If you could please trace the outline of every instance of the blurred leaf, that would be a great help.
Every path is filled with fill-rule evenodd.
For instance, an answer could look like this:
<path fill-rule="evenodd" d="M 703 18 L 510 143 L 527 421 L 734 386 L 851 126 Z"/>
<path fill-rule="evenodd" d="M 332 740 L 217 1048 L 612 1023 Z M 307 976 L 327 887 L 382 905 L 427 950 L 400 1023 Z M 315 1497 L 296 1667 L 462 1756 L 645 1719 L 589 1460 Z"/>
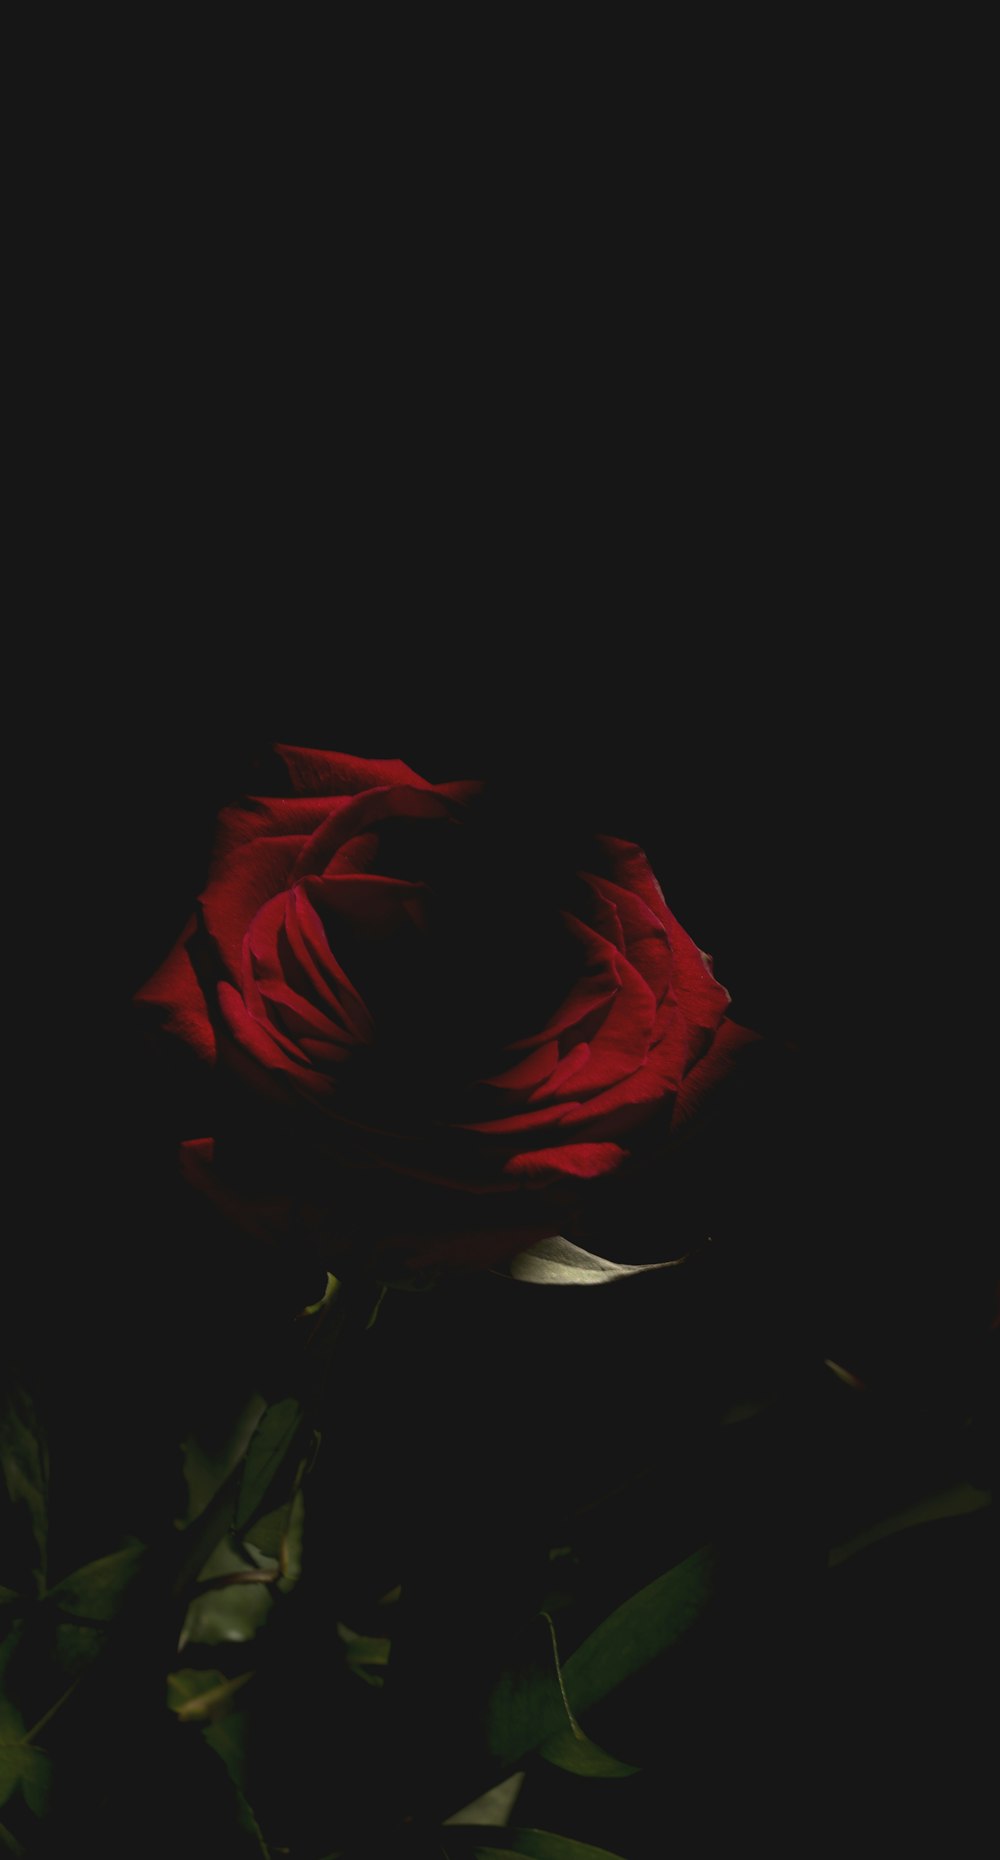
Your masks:
<path fill-rule="evenodd" d="M 241 1776 L 234 1777 L 229 1759 L 216 1741 L 224 1731 L 232 1735 L 231 1727 L 239 1725 L 242 1740 L 247 1714 L 233 1713 L 220 1725 L 179 1724 L 175 1715 L 168 1721 L 175 1746 L 168 1747 L 166 1776 L 176 1795 L 171 1805 L 177 1837 L 167 1849 L 171 1860 L 182 1860 L 192 1835 L 201 1842 L 196 1851 L 218 1853 L 219 1860 L 240 1860 L 251 1855 L 271 1860 L 269 1849 L 253 1809 L 243 1790 Z M 135 1847 L 136 1860 L 149 1851 L 145 1840 L 137 1840 Z M 187 1822 L 186 1836 L 181 1835 L 181 1824 Z"/>
<path fill-rule="evenodd" d="M 15 1856 L 15 1860 L 24 1860 L 25 1850 L 9 1831 L 0 1823 L 0 1850 Z"/>
<path fill-rule="evenodd" d="M 218 1423 L 215 1429 L 215 1438 L 209 1443 L 199 1435 L 190 1434 L 183 1445 L 183 1477 L 187 1490 L 186 1521 L 190 1522 L 201 1514 L 242 1459 L 268 1406 L 260 1395 L 254 1394 L 237 1410 L 231 1410 L 220 1445 Z"/>
<path fill-rule="evenodd" d="M 637 1766 L 623 1762 L 609 1754 L 584 1735 L 576 1735 L 568 1725 L 565 1730 L 546 1740 L 539 1748 L 539 1754 L 553 1765 L 576 1775 L 591 1777 L 621 1777 L 638 1773 Z"/>
<path fill-rule="evenodd" d="M 290 1586 L 296 1582 L 301 1575 L 304 1534 L 305 1502 L 303 1490 L 299 1488 L 295 1493 L 288 1509 L 286 1522 L 279 1549 L 279 1564 L 281 1571 L 282 1583 Z"/>
<path fill-rule="evenodd" d="M 48 1592 L 45 1599 L 55 1603 L 68 1614 L 90 1621 L 109 1621 L 117 1614 L 129 1590 L 139 1574 L 146 1554 L 146 1546 L 136 1544 L 98 1559 L 74 1571 Z"/>
<path fill-rule="evenodd" d="M 44 1812 L 51 1779 L 51 1761 L 43 1751 L 34 1747 L 21 1716 L 9 1702 L 0 1700 L 0 1805 L 6 1802 L 19 1786 L 30 1809 L 38 1817 Z"/>
<path fill-rule="evenodd" d="M 193 1721 L 214 1722 L 225 1716 L 233 1707 L 233 1700 L 253 1676 L 249 1671 L 229 1678 L 217 1669 L 184 1668 L 168 1676 L 168 1708 L 175 1712 L 181 1722 Z"/>
<path fill-rule="evenodd" d="M 495 1686 L 487 1708 L 487 1732 L 491 1753 L 505 1762 L 515 1761 L 566 1729 L 568 1714 L 582 1714 L 669 1647 L 700 1618 L 711 1595 L 713 1554 L 706 1546 L 630 1598 L 602 1622 L 562 1666 L 562 1689 L 549 1635 L 550 1623 L 537 1622 L 536 1656 L 528 1667 L 506 1669 Z M 542 1629 L 549 1644 L 545 1655 L 541 1647 Z"/>
<path fill-rule="evenodd" d="M 339 1288 L 339 1282 L 333 1274 L 327 1271 L 325 1290 L 319 1300 L 312 1304 L 305 1306 L 301 1315 L 305 1317 L 316 1315 L 332 1302 L 332 1300 Z"/>
<path fill-rule="evenodd" d="M 282 1468 L 302 1439 L 305 1425 L 301 1405 L 291 1397 L 273 1404 L 266 1410 L 252 1436 L 247 1453 L 236 1509 L 235 1530 L 242 1535 L 268 1500 L 272 1486 Z"/>
<path fill-rule="evenodd" d="M 88 1624 L 59 1622 L 56 1628 L 54 1639 L 55 1658 L 58 1666 L 67 1678 L 75 1679 L 90 1665 L 100 1652 L 105 1643 L 105 1636 L 100 1627 Z"/>
<path fill-rule="evenodd" d="M 0 1607 L 17 1601 L 19 1599 L 16 1591 L 4 1587 L 0 1584 Z"/>
<path fill-rule="evenodd" d="M 0 1677 L 1 1679 L 11 1658 L 21 1640 L 23 1632 L 23 1622 L 18 1620 L 13 1623 L 5 1637 L 0 1643 Z M 0 1714 L 4 1707 L 4 1696 L 0 1690 Z"/>
<path fill-rule="evenodd" d="M 607 1850 L 576 1841 L 568 1837 L 533 1829 L 499 1829 L 491 1827 L 468 1827 L 457 1829 L 448 1827 L 442 1830 L 442 1860 L 503 1860 L 511 1853 L 523 1856 L 528 1860 L 623 1860 Z"/>
<path fill-rule="evenodd" d="M 829 1566 L 834 1568 L 873 1545 L 897 1533 L 942 1519 L 959 1517 L 981 1510 L 991 1503 L 990 1492 L 967 1483 L 960 1483 L 921 1500 L 906 1509 L 869 1526 L 830 1551 Z"/>
<path fill-rule="evenodd" d="M 555 1235 L 524 1250 L 512 1259 L 506 1269 L 510 1277 L 526 1283 L 554 1285 L 596 1285 L 643 1273 L 661 1270 L 683 1264 L 682 1259 L 636 1264 L 626 1264 L 607 1260 L 583 1250 L 559 1235 Z"/>
<path fill-rule="evenodd" d="M 288 1512 L 287 1504 L 263 1515 L 244 1533 L 243 1541 L 263 1556 L 277 1563 L 280 1553 Z"/>
<path fill-rule="evenodd" d="M 274 1584 L 250 1583 L 210 1589 L 196 1595 L 188 1607 L 180 1640 L 181 1648 L 189 1643 L 215 1645 L 223 1641 L 245 1641 L 251 1639 L 268 1618 L 273 1604 Z M 203 1571 L 205 1579 L 247 1573 L 247 1562 L 224 1540 L 216 1546 Z"/>
<path fill-rule="evenodd" d="M 525 1779 L 525 1771 L 517 1771 L 447 1819 L 444 1826 L 467 1825 L 480 1828 L 506 1827 Z"/>
<path fill-rule="evenodd" d="M 248 1785 L 247 1741 L 250 1724 L 250 1713 L 243 1711 L 231 1711 L 221 1720 L 208 1724 L 203 1733 L 205 1742 L 224 1763 L 232 1781 L 242 1795 Z"/>
<path fill-rule="evenodd" d="M 179 1714 L 185 1706 L 224 1682 L 225 1676 L 219 1669 L 197 1668 L 186 1667 L 167 1674 L 167 1708 Z"/>
<path fill-rule="evenodd" d="M 366 1670 L 371 1667 L 382 1668 L 388 1665 L 391 1651 L 391 1640 L 385 1637 L 370 1636 L 358 1634 L 343 1623 L 337 1622 L 337 1633 L 345 1648 L 345 1660 L 348 1668 L 371 1685 L 381 1686 L 383 1682 L 381 1675 Z"/>
<path fill-rule="evenodd" d="M 15 1581 L 14 1594 L 33 1589 L 40 1593 L 45 1588 L 49 1462 L 41 1425 L 30 1397 L 23 1389 L 12 1389 L 0 1406 L 0 1460 L 7 1503 L 0 1510 L 5 1575 Z M 25 1582 L 18 1581 L 23 1569 Z"/>

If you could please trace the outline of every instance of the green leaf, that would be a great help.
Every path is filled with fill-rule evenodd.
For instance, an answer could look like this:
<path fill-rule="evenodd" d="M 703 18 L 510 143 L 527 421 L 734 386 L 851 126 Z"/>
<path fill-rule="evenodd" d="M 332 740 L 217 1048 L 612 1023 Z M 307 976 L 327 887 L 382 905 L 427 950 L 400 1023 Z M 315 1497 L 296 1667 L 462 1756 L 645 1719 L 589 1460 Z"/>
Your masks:
<path fill-rule="evenodd" d="M 539 1754 L 550 1763 L 573 1774 L 590 1777 L 621 1777 L 638 1773 L 636 1766 L 621 1761 L 602 1749 L 587 1736 L 575 1733 L 568 1725 L 565 1730 L 546 1740 L 539 1748 Z"/>
<path fill-rule="evenodd" d="M 49 1459 L 41 1425 L 30 1396 L 22 1389 L 15 1388 L 0 1405 L 0 1467 L 3 1477 L 3 1503 L 0 1507 L 0 1539 L 4 1545 L 5 1575 L 14 1579 L 14 1595 L 24 1590 L 43 1591 L 46 1565 Z"/>
<path fill-rule="evenodd" d="M 600 1624 L 564 1664 L 565 1684 L 576 1711 L 584 1712 L 674 1643 L 701 1618 L 713 1592 L 715 1553 L 709 1545 L 700 1549 L 626 1601 Z"/>
<path fill-rule="evenodd" d="M 388 1665 L 391 1649 L 391 1641 L 388 1637 L 369 1636 L 358 1634 L 342 1623 L 337 1622 L 337 1633 L 345 1648 L 345 1660 L 349 1669 L 371 1685 L 381 1686 L 383 1682 L 380 1672 L 370 1672 L 370 1668 L 383 1668 Z"/>
<path fill-rule="evenodd" d="M 203 1733 L 205 1742 L 224 1763 L 232 1781 L 245 1803 L 245 1791 L 249 1781 L 247 1753 L 247 1742 L 250 1725 L 250 1713 L 241 1711 L 231 1711 L 223 1719 L 208 1724 Z"/>
<path fill-rule="evenodd" d="M 288 1510 L 286 1523 L 279 1550 L 279 1562 L 282 1584 L 290 1588 L 300 1577 L 302 1570 L 305 1512 L 304 1491 L 300 1488 L 295 1492 Z"/>
<path fill-rule="evenodd" d="M 14 1856 L 16 1860 L 24 1860 L 25 1850 L 7 1828 L 0 1824 L 0 1850 Z"/>
<path fill-rule="evenodd" d="M 542 1744 L 561 1735 L 575 1716 L 587 1711 L 668 1648 L 701 1617 L 712 1591 L 713 1552 L 704 1547 L 630 1598 L 601 1623 L 563 1665 L 561 1679 L 551 1637 L 551 1622 L 539 1620 L 534 1626 L 535 1654 L 529 1665 L 506 1669 L 495 1686 L 487 1707 L 487 1736 L 492 1755 L 511 1764 Z"/>
<path fill-rule="evenodd" d="M 504 1270 L 511 1277 L 522 1282 L 550 1285 L 591 1285 L 602 1284 L 643 1273 L 674 1267 L 684 1263 L 682 1259 L 636 1264 L 626 1264 L 607 1260 L 581 1249 L 560 1235 L 555 1235 L 535 1244 L 515 1256 Z"/>
<path fill-rule="evenodd" d="M 175 1712 L 181 1722 L 193 1721 L 212 1724 L 228 1714 L 232 1709 L 238 1694 L 254 1675 L 250 1671 L 228 1678 L 220 1670 L 186 1668 L 168 1675 L 168 1708 Z"/>
<path fill-rule="evenodd" d="M 963 1482 L 921 1499 L 906 1509 L 867 1527 L 845 1542 L 831 1548 L 828 1560 L 830 1568 L 838 1567 L 855 1555 L 890 1536 L 943 1519 L 964 1516 L 990 1505 L 991 1497 L 988 1490 Z"/>
<path fill-rule="evenodd" d="M 288 1513 L 288 1505 L 283 1505 L 278 1508 L 262 1515 L 244 1534 L 243 1541 L 263 1556 L 275 1562 L 279 1559 Z"/>
<path fill-rule="evenodd" d="M 106 1637 L 102 1628 L 96 1625 L 73 1622 L 58 1622 L 54 1639 L 55 1656 L 58 1666 L 68 1679 L 73 1680 L 80 1676 L 92 1663 L 104 1646 Z"/>
<path fill-rule="evenodd" d="M 291 1397 L 273 1404 L 266 1410 L 253 1434 L 247 1453 L 236 1507 L 235 1528 L 241 1535 L 267 1503 L 274 1483 L 285 1463 L 302 1444 L 305 1425 L 301 1405 Z"/>
<path fill-rule="evenodd" d="M 444 1827 L 439 1834 L 443 1860 L 504 1860 L 511 1854 L 525 1856 L 527 1860 L 622 1860 L 621 1856 L 565 1836 L 533 1829 L 500 1829 L 489 1827 Z"/>
<path fill-rule="evenodd" d="M 47 1801 L 51 1777 L 51 1761 L 45 1753 L 32 1745 L 23 1720 L 13 1707 L 5 1700 L 0 1717 L 0 1805 L 6 1802 L 20 1786 L 24 1798 L 32 1812 L 37 1816 L 43 1814 Z"/>
<path fill-rule="evenodd" d="M 249 1856 L 271 1858 L 260 1826 L 238 1779 L 234 1779 L 228 1761 L 216 1747 L 215 1736 L 246 1715 L 234 1713 L 221 1724 L 203 1729 L 196 1725 L 178 1723 L 175 1716 L 168 1721 L 171 1741 L 165 1748 L 166 1765 L 164 1778 L 172 1792 L 170 1809 L 171 1844 L 164 1850 L 181 1860 L 194 1833 L 200 1851 L 218 1852 L 219 1860 L 251 1860 Z M 133 1848 L 138 1859 L 148 1851 L 146 1840 L 139 1839 Z M 190 1822 L 193 1810 L 196 1814 L 196 1827 Z"/>
<path fill-rule="evenodd" d="M 55 1603 L 67 1613 L 87 1621 L 104 1622 L 114 1618 L 140 1572 L 147 1547 L 136 1544 L 98 1559 L 74 1571 L 48 1592 L 45 1599 Z"/>

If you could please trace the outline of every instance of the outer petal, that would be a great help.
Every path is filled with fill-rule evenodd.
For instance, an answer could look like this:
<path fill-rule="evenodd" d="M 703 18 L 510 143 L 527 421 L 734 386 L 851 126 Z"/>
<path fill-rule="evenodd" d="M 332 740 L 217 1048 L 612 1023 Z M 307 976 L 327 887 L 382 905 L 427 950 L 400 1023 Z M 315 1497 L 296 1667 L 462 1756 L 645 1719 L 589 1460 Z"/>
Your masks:
<path fill-rule="evenodd" d="M 657 916 L 667 931 L 674 960 L 673 989 L 687 1018 L 692 1025 L 713 1030 L 719 1023 L 731 998 L 728 992 L 713 976 L 709 959 L 697 946 L 666 905 L 662 891 L 643 852 L 632 843 L 601 835 L 600 842 L 612 865 L 614 882 L 635 895 Z"/>
<path fill-rule="evenodd" d="M 351 841 L 388 821 L 409 820 L 437 821 L 456 818 L 462 810 L 460 802 L 425 783 L 419 788 L 398 784 L 371 789 L 357 795 L 337 798 L 329 803 L 324 819 L 311 839 L 301 845 L 294 876 L 336 874 L 337 856 Z"/>
<path fill-rule="evenodd" d="M 189 954 L 188 944 L 197 932 L 197 920 L 192 918 L 174 948 L 154 974 L 136 993 L 135 1001 L 163 1011 L 165 1029 L 186 1042 L 202 1060 L 213 1063 L 217 1055 L 216 1037 L 207 1010 L 204 995 Z"/>
<path fill-rule="evenodd" d="M 432 786 L 400 760 L 380 760 L 355 757 L 347 754 L 275 743 L 274 750 L 286 767 L 294 792 L 300 795 L 338 796 L 361 793 L 370 788 L 389 785 L 403 785 L 419 788 Z"/>
<path fill-rule="evenodd" d="M 671 1138 L 682 1135 L 685 1127 L 697 1117 L 707 1098 L 728 1076 L 738 1062 L 741 1055 L 749 1046 L 759 1043 L 762 1036 L 724 1018 L 707 1053 L 691 1069 L 679 1090 L 671 1126 Z"/>
<path fill-rule="evenodd" d="M 620 1146 L 609 1142 L 564 1144 L 558 1147 L 522 1153 L 511 1158 L 505 1166 L 504 1175 L 535 1184 L 556 1181 L 562 1178 L 589 1179 L 613 1173 L 626 1160 L 627 1154 Z"/>

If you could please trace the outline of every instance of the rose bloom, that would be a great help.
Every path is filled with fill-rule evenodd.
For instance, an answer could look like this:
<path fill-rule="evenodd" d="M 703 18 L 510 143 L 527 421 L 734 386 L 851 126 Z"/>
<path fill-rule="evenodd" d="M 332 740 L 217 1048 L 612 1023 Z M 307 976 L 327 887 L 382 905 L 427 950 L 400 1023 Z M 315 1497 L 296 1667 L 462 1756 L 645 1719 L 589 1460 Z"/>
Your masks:
<path fill-rule="evenodd" d="M 329 1267 L 498 1263 L 538 1238 L 572 1229 L 594 1186 L 661 1151 L 751 1036 L 726 1018 L 729 995 L 671 911 L 641 849 L 627 840 L 594 834 L 555 845 L 543 809 L 512 808 L 477 781 L 429 783 L 403 763 L 279 745 L 282 794 L 254 797 L 221 813 L 208 879 L 191 924 L 139 996 L 220 1078 L 217 1128 L 182 1145 L 184 1173 L 241 1224 L 266 1237 L 307 1244 Z"/>

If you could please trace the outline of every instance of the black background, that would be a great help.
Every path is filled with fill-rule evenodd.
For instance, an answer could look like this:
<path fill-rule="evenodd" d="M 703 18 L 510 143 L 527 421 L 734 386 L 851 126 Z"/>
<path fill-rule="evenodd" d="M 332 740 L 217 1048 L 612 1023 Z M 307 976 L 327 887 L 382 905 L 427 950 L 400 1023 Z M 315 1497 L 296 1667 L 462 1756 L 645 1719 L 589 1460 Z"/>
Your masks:
<path fill-rule="evenodd" d="M 757 1641 L 726 1660 L 720 1729 L 717 1667 L 691 1674 L 691 1718 L 650 1733 L 650 1783 L 628 1811 L 659 1853 L 664 1827 L 768 1828 L 779 1803 L 789 1851 L 816 1850 L 831 1828 L 884 1846 L 925 1825 L 930 1806 L 954 1829 L 983 1774 L 974 1688 L 986 1626 L 984 1551 L 950 1529 L 854 1591 L 833 1624 L 801 1635 L 795 1590 L 765 1553 L 826 1511 L 890 1508 L 913 1481 L 982 1476 L 985 1447 L 962 1430 L 979 1387 L 987 1235 L 976 1171 L 989 1137 L 976 1065 L 992 1015 L 984 966 L 981 665 L 960 638 L 977 609 L 968 553 L 982 503 L 962 411 L 976 390 L 961 341 L 915 314 L 925 275 L 919 239 L 890 282 L 875 227 L 842 270 L 826 244 L 804 256 L 799 219 L 721 241 L 724 263 L 697 269 L 673 328 L 630 273 L 613 337 L 581 316 L 501 304 L 495 331 L 469 299 L 424 337 L 409 277 L 335 336 L 305 284 L 289 285 L 292 336 L 260 336 L 258 287 L 219 294 L 211 240 L 181 278 L 148 246 L 127 297 L 47 338 L 26 462 L 32 515 L 27 667 L 7 687 L 12 777 L 11 1062 L 17 1089 L 7 1354 L 43 1390 L 53 1443 L 53 1528 L 65 1569 L 161 1519 L 180 1431 L 251 1370 L 290 1288 L 275 1265 L 221 1243 L 179 1195 L 173 1151 L 203 1107 L 190 1081 L 137 1038 L 130 996 L 167 951 L 203 881 L 217 808 L 248 789 L 273 739 L 402 758 L 430 778 L 490 775 L 541 793 L 558 787 L 598 824 L 644 844 L 670 903 L 733 993 L 733 1014 L 794 1053 L 795 1077 L 752 1097 L 710 1348 L 696 1360 L 662 1297 L 560 1316 L 561 1349 L 529 1385 L 512 1373 L 506 1314 L 445 1295 L 429 1373 L 419 1347 L 387 1327 L 357 1453 L 375 1438 L 402 1482 L 397 1516 L 376 1510 L 348 1576 L 401 1540 L 441 1606 L 479 1541 L 501 1587 L 546 1511 L 554 1437 L 574 1479 L 586 1454 L 565 1432 L 566 1389 L 596 1422 L 603 1471 L 652 1441 L 695 1518 L 714 1497 L 770 1598 Z M 847 1421 L 814 1391 L 756 1458 L 724 1469 L 706 1457 L 692 1402 L 737 1368 L 807 1376 L 826 1354 L 850 1363 L 878 1393 L 874 1417 Z M 595 1591 L 612 1604 L 686 1546 L 639 1499 L 594 1534 Z M 642 1835 L 599 1784 L 590 1822 L 546 1821 L 640 1858 Z M 493 1531 L 515 1492 L 522 1525 Z M 95 278 L 92 243 L 74 279 Z"/>

